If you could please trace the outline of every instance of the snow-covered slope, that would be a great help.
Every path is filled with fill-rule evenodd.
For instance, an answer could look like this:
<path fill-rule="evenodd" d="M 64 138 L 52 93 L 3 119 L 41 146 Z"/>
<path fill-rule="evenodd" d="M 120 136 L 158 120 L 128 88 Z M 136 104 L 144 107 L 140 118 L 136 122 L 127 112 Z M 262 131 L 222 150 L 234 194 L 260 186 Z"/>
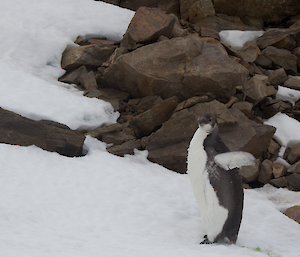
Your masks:
<path fill-rule="evenodd" d="M 25 147 L 0 144 L 0 257 L 13 257 L 17 256 L 32 257 L 86 257 L 147 256 L 151 257 L 204 256 L 283 256 L 294 257 L 299 256 L 300 248 L 299 243 L 300 233 L 299 224 L 284 216 L 280 211 L 296 204 L 300 205 L 300 194 L 283 189 L 279 190 L 267 186 L 261 189 L 245 191 L 245 202 L 244 215 L 237 245 L 216 244 L 212 245 L 198 245 L 205 233 L 187 175 L 180 175 L 148 161 L 145 152 L 137 152 L 135 156 L 117 157 L 106 152 L 104 144 L 88 136 L 85 143 L 85 147 L 89 154 L 84 157 L 70 158 L 42 150 L 34 146 Z M 0 43 L 0 106 L 34 119 L 46 118 L 67 124 L 73 129 L 85 126 L 93 127 L 106 122 L 114 122 L 119 114 L 113 113 L 110 105 L 100 100 L 85 98 L 73 87 L 57 82 L 58 77 L 63 74 L 60 65 L 61 52 L 78 36 L 105 36 L 111 39 L 120 38 L 125 31 L 134 13 L 111 5 L 91 0 L 13 0 L 0 2 L 0 23 L 2 39 Z"/>

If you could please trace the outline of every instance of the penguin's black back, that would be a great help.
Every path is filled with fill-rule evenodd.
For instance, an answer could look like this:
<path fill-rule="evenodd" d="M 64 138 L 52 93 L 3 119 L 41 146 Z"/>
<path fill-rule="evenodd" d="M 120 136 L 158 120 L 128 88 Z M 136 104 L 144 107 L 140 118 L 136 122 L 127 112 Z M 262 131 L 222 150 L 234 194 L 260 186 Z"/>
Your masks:
<path fill-rule="evenodd" d="M 204 141 L 203 145 L 205 150 L 207 154 L 207 168 L 210 182 L 215 191 L 217 196 L 219 200 L 219 204 L 228 210 L 228 217 L 224 225 L 221 233 L 216 237 L 215 241 L 221 240 L 227 237 L 232 243 L 236 242 L 239 229 L 242 217 L 243 203 L 243 186 L 241 177 L 237 168 L 228 171 L 222 168 L 215 163 L 214 160 L 215 155 L 231 151 L 228 148 L 224 143 L 220 137 L 218 127 L 217 125 L 214 130 L 210 133 Z"/>

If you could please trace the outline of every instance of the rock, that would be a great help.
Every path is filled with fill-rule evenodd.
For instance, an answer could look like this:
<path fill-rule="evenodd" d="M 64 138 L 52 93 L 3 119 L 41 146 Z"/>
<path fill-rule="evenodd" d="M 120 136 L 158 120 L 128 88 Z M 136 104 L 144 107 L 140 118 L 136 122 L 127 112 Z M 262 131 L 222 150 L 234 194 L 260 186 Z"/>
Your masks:
<path fill-rule="evenodd" d="M 51 121 L 34 121 L 9 111 L 0 108 L 0 142 L 9 144 L 26 146 L 35 145 L 45 150 L 53 152 L 58 152 L 59 154 L 71 157 L 82 155 L 82 147 L 85 139 L 84 135 L 76 131 L 71 130 L 67 126 Z"/>
<path fill-rule="evenodd" d="M 146 139 L 145 147 L 149 152 L 149 160 L 159 163 L 168 168 L 181 173 L 186 173 L 186 163 L 187 149 L 190 141 L 197 127 L 196 121 L 200 113 L 208 111 L 216 114 L 220 128 L 220 136 L 231 151 L 240 150 L 250 152 L 256 157 L 260 156 L 266 150 L 275 131 L 273 127 L 258 124 L 246 118 L 245 115 L 238 110 L 228 110 L 224 105 L 215 100 L 207 103 L 199 103 L 187 108 L 182 109 L 174 113 L 170 119 L 164 123 L 160 129 Z"/>
<path fill-rule="evenodd" d="M 268 148 L 268 151 L 271 155 L 270 161 L 271 159 L 271 161 L 275 161 L 277 159 L 280 149 L 280 145 L 278 144 L 272 139 L 270 142 L 270 144 Z"/>
<path fill-rule="evenodd" d="M 129 125 L 134 131 L 135 135 L 139 138 L 150 135 L 152 132 L 158 128 L 165 122 L 170 118 L 178 103 L 178 98 L 175 96 L 172 97 L 167 99 L 157 104 L 152 108 L 136 116 L 130 121 Z"/>
<path fill-rule="evenodd" d="M 283 68 L 279 68 L 281 69 L 278 69 L 272 72 L 268 75 L 268 82 L 273 85 L 279 85 L 285 82 L 288 78 L 288 77 L 284 69 Z"/>
<path fill-rule="evenodd" d="M 115 49 L 114 53 L 110 56 L 108 60 L 102 64 L 102 66 L 107 68 L 108 67 L 120 56 L 123 54 L 128 53 L 128 50 L 124 47 L 119 47 Z"/>
<path fill-rule="evenodd" d="M 242 112 L 243 112 L 246 117 L 251 117 L 253 113 L 252 108 L 253 108 L 253 104 L 249 102 L 244 101 L 242 102 L 238 102 L 233 104 L 232 108 L 236 108 Z"/>
<path fill-rule="evenodd" d="M 115 111 L 118 111 L 120 109 L 121 103 L 122 102 L 127 101 L 129 98 L 129 94 L 125 92 L 120 91 L 112 88 L 98 88 L 97 90 L 93 90 L 88 92 L 85 96 L 92 98 L 94 97 L 105 101 L 108 102 L 110 102 L 113 107 Z"/>
<path fill-rule="evenodd" d="M 259 173 L 260 162 L 258 161 L 257 160 L 256 165 L 252 166 L 244 166 L 240 168 L 239 169 L 240 174 L 242 177 L 243 183 L 247 183 L 254 182 L 257 180 Z"/>
<path fill-rule="evenodd" d="M 286 187 L 286 178 L 284 177 L 280 177 L 278 178 L 272 179 L 269 181 L 269 185 L 270 184 L 275 187 L 279 188 L 283 188 Z"/>
<path fill-rule="evenodd" d="M 296 48 L 291 52 L 297 57 L 297 66 L 299 71 L 300 69 L 300 47 L 298 47 Z"/>
<path fill-rule="evenodd" d="M 180 111 L 180 110 L 191 107 L 192 106 L 193 106 L 198 103 L 209 102 L 209 97 L 207 96 L 204 96 L 200 97 L 193 97 L 186 100 L 178 104 L 174 112 Z"/>
<path fill-rule="evenodd" d="M 291 103 L 287 102 L 284 102 L 278 99 L 274 99 L 270 97 L 267 97 L 266 99 L 261 102 L 254 108 L 255 114 L 256 115 L 261 117 L 264 119 L 268 119 L 276 114 L 276 113 L 281 112 L 286 112 L 287 110 L 291 110 L 292 106 Z"/>
<path fill-rule="evenodd" d="M 174 25 L 172 33 L 172 36 L 170 37 L 184 37 L 188 35 L 188 31 L 185 29 L 183 29 L 178 20 L 178 18 L 177 18 Z"/>
<path fill-rule="evenodd" d="M 264 55 L 270 59 L 271 59 L 273 63 L 282 67 L 289 73 L 295 74 L 296 72 L 297 74 L 297 57 L 294 55 L 289 51 L 285 49 L 276 49 L 278 48 L 271 46 L 269 46 L 263 50 L 262 53 Z"/>
<path fill-rule="evenodd" d="M 300 224 L 300 206 L 295 206 L 288 208 L 284 213 L 285 215 L 294 220 Z"/>
<path fill-rule="evenodd" d="M 94 71 L 91 71 L 87 73 L 82 75 L 80 78 L 80 83 L 83 87 L 85 89 L 88 91 L 96 90 L 98 86 L 97 85 L 97 84 L 94 73 L 92 72 Z"/>
<path fill-rule="evenodd" d="M 269 183 L 269 181 L 273 178 L 273 174 L 272 163 L 270 160 L 266 159 L 262 162 L 260 172 L 259 174 L 258 181 L 265 184 Z"/>
<path fill-rule="evenodd" d="M 193 23 L 197 23 L 196 22 L 205 18 L 209 16 L 215 16 L 215 12 L 212 1 L 210 0 L 204 0 L 196 1 L 195 3 L 193 0 L 188 2 L 194 2 L 189 9 L 188 10 L 188 20 Z M 188 1 L 184 0 L 182 1 L 186 2 Z"/>
<path fill-rule="evenodd" d="M 88 73 L 86 67 L 84 66 L 82 66 L 72 71 L 67 73 L 61 77 L 60 76 L 59 81 L 66 83 L 79 85 L 82 76 L 87 74 Z"/>
<path fill-rule="evenodd" d="M 121 131 L 127 127 L 129 123 L 122 124 L 116 123 L 112 124 L 111 125 L 98 128 L 95 129 L 88 132 L 87 135 L 89 135 L 95 138 L 101 138 L 99 137 L 107 133 L 116 133 Z"/>
<path fill-rule="evenodd" d="M 205 18 L 201 20 L 200 20 L 195 24 L 196 26 L 197 27 L 201 29 L 204 27 L 209 28 L 215 30 L 219 32 L 222 30 L 248 30 L 253 31 L 257 30 L 257 28 L 246 25 L 242 24 L 244 23 L 239 23 L 231 21 L 230 20 L 215 16 L 214 17 L 210 16 L 209 16 Z"/>
<path fill-rule="evenodd" d="M 249 80 L 243 85 L 242 90 L 254 105 L 256 105 L 268 96 L 273 95 L 275 95 L 277 91 L 275 89 L 273 86 L 268 86 L 263 82 L 259 79 L 259 77 L 255 75 L 254 77 L 253 77 Z"/>
<path fill-rule="evenodd" d="M 260 37 L 256 40 L 257 42 L 258 47 L 262 49 L 266 48 L 268 46 L 273 46 L 277 48 L 286 49 L 292 51 L 296 46 L 296 42 L 295 37 L 300 34 L 300 28 L 295 28 L 297 29 L 281 29 L 271 30 L 266 32 Z"/>
<path fill-rule="evenodd" d="M 287 159 L 290 164 L 293 164 L 297 162 L 300 158 L 300 143 L 297 143 L 299 144 L 295 144 L 292 148 L 291 151 L 288 156 Z"/>
<path fill-rule="evenodd" d="M 123 144 L 124 142 L 131 141 L 136 139 L 134 132 L 131 128 L 127 127 L 125 128 L 122 129 L 124 130 L 117 132 L 107 133 L 103 134 L 100 138 L 100 140 L 108 144 L 119 145 Z"/>
<path fill-rule="evenodd" d="M 261 52 L 257 45 L 255 41 L 247 41 L 239 52 L 240 55 L 245 61 L 250 62 L 254 62 L 261 53 Z"/>
<path fill-rule="evenodd" d="M 289 88 L 297 90 L 300 90 L 300 79 L 295 78 L 297 77 L 289 76 L 287 80 L 284 82 L 283 86 Z"/>
<path fill-rule="evenodd" d="M 273 68 L 273 64 L 271 59 L 266 56 L 262 55 L 258 55 L 257 59 L 255 60 L 255 64 L 262 67 L 262 68 L 267 69 L 271 69 Z"/>
<path fill-rule="evenodd" d="M 165 99 L 175 95 L 182 101 L 191 97 L 204 95 L 208 93 L 214 94 L 218 97 L 222 98 L 231 97 L 235 92 L 235 86 L 244 84 L 248 75 L 248 70 L 225 55 L 217 46 L 207 43 L 197 35 L 195 34 L 186 37 L 174 38 L 170 40 L 154 43 L 137 49 L 129 54 L 125 54 L 119 57 L 104 73 L 104 82 L 106 86 L 118 89 L 130 93 L 134 98 L 138 98 L 151 95 L 158 95 Z"/>
<path fill-rule="evenodd" d="M 275 179 L 278 178 L 285 176 L 287 174 L 287 170 L 285 166 L 281 163 L 273 163 L 272 166 L 273 175 Z"/>
<path fill-rule="evenodd" d="M 114 51 L 116 47 L 117 46 L 109 46 L 99 47 L 101 46 L 90 44 L 92 45 L 88 45 L 76 47 L 68 47 L 64 52 L 62 58 L 62 63 L 61 61 L 62 68 L 68 71 L 73 70 L 83 65 L 87 67 L 94 68 L 96 68 L 102 65 L 111 55 Z"/>
<path fill-rule="evenodd" d="M 289 173 L 296 173 L 300 174 L 300 161 L 297 161 L 297 162 L 290 166 L 287 171 Z M 289 157 L 290 153 L 290 151 L 288 155 Z"/>
<path fill-rule="evenodd" d="M 254 18 L 262 18 L 264 22 L 273 23 L 277 23 L 281 22 L 284 18 L 298 14 L 300 11 L 300 6 L 298 0 L 274 0 L 256 1 L 255 3 L 251 0 L 214 0 L 214 7 L 217 13 L 224 13 L 231 16 L 236 16 L 243 17 L 248 16 Z"/>
<path fill-rule="evenodd" d="M 144 110 L 142 111 L 146 111 L 152 108 L 154 105 L 159 103 L 163 101 L 160 96 L 146 96 L 146 97 L 135 99 L 130 99 L 128 103 L 128 105 L 136 105 L 138 108 Z M 134 102 L 132 101 L 137 100 Z"/>
<path fill-rule="evenodd" d="M 141 149 L 141 140 L 139 139 L 137 140 L 129 141 L 124 143 L 120 145 L 113 146 L 108 148 L 107 151 L 111 153 L 119 156 L 123 156 L 126 154 L 134 154 L 134 149 Z"/>
<path fill-rule="evenodd" d="M 172 34 L 173 28 L 176 20 L 173 16 L 165 14 L 161 10 L 154 8 L 140 7 L 131 21 L 122 41 L 120 46 L 129 49 L 135 49 L 137 44 L 141 43 L 143 44 L 147 44 L 155 42 L 162 35 L 170 38 Z"/>
<path fill-rule="evenodd" d="M 241 17 L 242 20 L 245 25 L 251 26 L 257 28 L 259 30 L 264 30 L 264 21 L 260 18 L 254 18 L 247 16 L 243 17 Z"/>
<path fill-rule="evenodd" d="M 287 186 L 289 190 L 296 191 L 300 191 L 300 174 L 298 173 L 292 173 L 292 174 L 286 177 L 287 182 Z"/>
<path fill-rule="evenodd" d="M 219 33 L 219 32 L 213 29 L 208 28 L 204 27 L 202 27 L 201 30 L 200 35 L 201 33 L 201 37 L 211 37 L 215 39 L 220 40 Z"/>

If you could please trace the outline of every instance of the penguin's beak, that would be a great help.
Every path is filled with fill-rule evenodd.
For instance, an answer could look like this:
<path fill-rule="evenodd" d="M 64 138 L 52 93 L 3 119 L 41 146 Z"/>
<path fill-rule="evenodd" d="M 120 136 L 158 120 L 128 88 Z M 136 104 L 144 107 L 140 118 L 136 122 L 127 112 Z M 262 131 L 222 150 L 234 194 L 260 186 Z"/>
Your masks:
<path fill-rule="evenodd" d="M 197 123 L 200 125 L 198 126 L 203 126 L 204 124 L 204 119 L 203 119 L 200 117 L 197 121 Z"/>

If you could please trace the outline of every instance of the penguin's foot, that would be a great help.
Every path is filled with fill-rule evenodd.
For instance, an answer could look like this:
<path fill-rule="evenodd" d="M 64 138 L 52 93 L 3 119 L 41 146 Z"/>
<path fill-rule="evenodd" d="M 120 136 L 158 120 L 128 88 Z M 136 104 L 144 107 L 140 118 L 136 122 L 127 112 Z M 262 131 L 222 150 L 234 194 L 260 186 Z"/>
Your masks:
<path fill-rule="evenodd" d="M 208 237 L 207 236 L 206 234 L 204 237 L 204 239 L 201 243 L 200 241 L 200 244 L 211 244 L 214 242 L 209 241 Z"/>

